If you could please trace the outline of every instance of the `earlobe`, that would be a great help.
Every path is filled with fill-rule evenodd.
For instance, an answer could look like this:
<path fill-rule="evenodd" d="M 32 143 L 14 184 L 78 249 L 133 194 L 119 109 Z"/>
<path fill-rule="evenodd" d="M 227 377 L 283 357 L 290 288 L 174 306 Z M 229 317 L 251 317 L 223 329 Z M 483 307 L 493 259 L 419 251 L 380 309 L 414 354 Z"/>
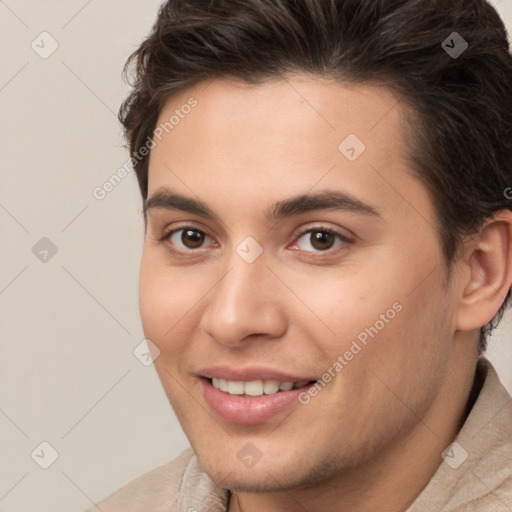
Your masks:
<path fill-rule="evenodd" d="M 456 325 L 457 330 L 468 331 L 480 328 L 489 322 L 495 315 L 504 301 L 512 282 L 512 212 L 508 210 L 502 210 L 486 222 L 477 235 L 473 236 L 468 246 L 462 263 L 466 265 L 465 280 L 462 284 L 463 289 L 460 297 Z"/>

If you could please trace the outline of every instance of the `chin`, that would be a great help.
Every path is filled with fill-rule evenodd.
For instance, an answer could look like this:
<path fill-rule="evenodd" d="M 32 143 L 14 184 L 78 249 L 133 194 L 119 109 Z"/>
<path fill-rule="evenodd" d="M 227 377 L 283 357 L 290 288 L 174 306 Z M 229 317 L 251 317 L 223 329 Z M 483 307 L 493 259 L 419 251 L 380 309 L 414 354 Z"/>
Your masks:
<path fill-rule="evenodd" d="M 263 493 L 274 492 L 297 487 L 298 483 L 291 482 L 289 474 L 284 482 L 282 478 L 273 476 L 277 473 L 270 468 L 262 468 L 257 471 L 253 468 L 234 471 L 228 473 L 223 469 L 213 473 L 205 470 L 213 481 L 218 485 L 222 487 L 236 492 L 259 493 Z"/>
<path fill-rule="evenodd" d="M 271 492 L 307 487 L 319 472 L 318 468 L 308 467 L 295 461 L 276 460 L 270 461 L 263 458 L 251 467 L 247 467 L 236 458 L 237 453 L 207 454 L 199 452 L 198 459 L 202 468 L 217 485 L 236 492 L 252 492 L 256 493 Z M 234 458 L 234 462 L 228 463 L 229 458 Z M 328 475 L 322 475 L 321 480 Z M 296 469 L 292 474 L 291 468 Z"/>

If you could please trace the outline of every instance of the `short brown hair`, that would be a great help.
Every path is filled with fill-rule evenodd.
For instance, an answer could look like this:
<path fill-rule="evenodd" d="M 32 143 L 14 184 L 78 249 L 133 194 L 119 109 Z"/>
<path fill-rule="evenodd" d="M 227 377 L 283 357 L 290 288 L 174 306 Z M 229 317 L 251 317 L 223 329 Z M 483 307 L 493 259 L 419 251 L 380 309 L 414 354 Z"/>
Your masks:
<path fill-rule="evenodd" d="M 482 0 L 271 0 L 168 0 L 161 7 L 152 31 L 126 63 L 125 74 L 135 64 L 131 92 L 118 112 L 132 156 L 152 136 L 163 104 L 171 96 L 201 81 L 221 77 L 230 77 L 254 83 L 296 72 L 304 72 L 354 83 L 373 83 L 388 86 L 414 110 L 417 120 L 411 122 L 410 158 L 413 172 L 424 182 L 431 194 L 437 214 L 439 238 L 448 267 L 456 259 L 462 236 L 472 232 L 500 209 L 511 209 L 510 199 L 504 192 L 512 183 L 512 60 L 504 24 L 492 6 Z M 147 197 L 149 157 L 139 158 L 135 168 L 143 199 Z M 485 350 L 487 336 L 500 320 L 510 297 L 510 289 L 498 313 L 482 330 L 480 350 Z M 459 56 L 447 51 L 455 46 L 455 40 L 467 47 Z"/>

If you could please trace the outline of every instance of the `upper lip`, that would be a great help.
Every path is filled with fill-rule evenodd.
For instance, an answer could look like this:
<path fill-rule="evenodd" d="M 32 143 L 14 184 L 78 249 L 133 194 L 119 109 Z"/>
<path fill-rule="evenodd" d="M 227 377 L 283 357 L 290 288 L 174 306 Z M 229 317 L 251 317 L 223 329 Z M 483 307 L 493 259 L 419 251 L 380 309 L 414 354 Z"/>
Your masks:
<path fill-rule="evenodd" d="M 258 380 L 268 381 L 269 380 L 275 380 L 281 382 L 296 382 L 316 380 L 316 378 L 304 374 L 300 375 L 287 373 L 267 367 L 257 366 L 238 368 L 227 366 L 214 366 L 201 369 L 198 373 L 200 376 L 208 378 L 217 378 L 232 381 L 239 381 L 246 382 Z"/>

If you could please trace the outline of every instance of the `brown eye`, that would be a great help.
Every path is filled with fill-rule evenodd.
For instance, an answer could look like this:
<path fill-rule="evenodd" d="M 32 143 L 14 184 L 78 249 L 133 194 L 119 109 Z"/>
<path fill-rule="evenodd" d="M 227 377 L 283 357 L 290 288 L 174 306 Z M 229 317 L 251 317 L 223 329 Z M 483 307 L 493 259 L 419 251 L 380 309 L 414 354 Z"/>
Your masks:
<path fill-rule="evenodd" d="M 169 241 L 180 249 L 196 249 L 201 248 L 210 237 L 200 230 L 188 228 L 181 228 L 183 229 L 178 229 L 170 233 L 168 237 Z"/>
<path fill-rule="evenodd" d="M 325 231 L 315 231 L 310 234 L 310 243 L 315 249 L 322 250 L 330 249 L 333 245 L 335 241 L 335 236 L 333 233 Z"/>
<path fill-rule="evenodd" d="M 182 243 L 188 248 L 193 249 L 200 247 L 203 243 L 205 239 L 205 235 L 201 232 L 196 230 L 183 230 L 181 238 Z"/>
<path fill-rule="evenodd" d="M 350 243 L 350 240 L 338 233 L 329 229 L 318 229 L 311 229 L 303 233 L 297 240 L 297 245 L 299 249 L 308 252 L 319 252 L 326 251 L 342 244 Z"/>

